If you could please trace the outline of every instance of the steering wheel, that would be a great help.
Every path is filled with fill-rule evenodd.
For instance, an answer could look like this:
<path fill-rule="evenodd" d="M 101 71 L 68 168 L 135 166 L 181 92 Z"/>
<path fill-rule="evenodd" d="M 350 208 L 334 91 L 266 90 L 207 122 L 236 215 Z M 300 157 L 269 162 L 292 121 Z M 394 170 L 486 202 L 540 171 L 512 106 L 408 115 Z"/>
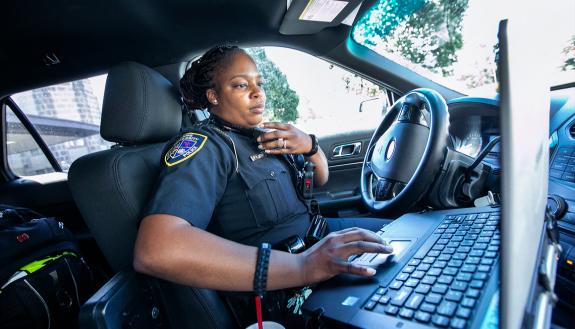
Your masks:
<path fill-rule="evenodd" d="M 449 116 L 445 99 L 435 90 L 421 88 L 413 90 L 395 102 L 386 114 L 381 123 L 374 133 L 369 144 L 363 163 L 360 185 L 362 199 L 371 212 L 392 216 L 405 212 L 414 206 L 425 194 L 439 172 L 447 152 Z"/>

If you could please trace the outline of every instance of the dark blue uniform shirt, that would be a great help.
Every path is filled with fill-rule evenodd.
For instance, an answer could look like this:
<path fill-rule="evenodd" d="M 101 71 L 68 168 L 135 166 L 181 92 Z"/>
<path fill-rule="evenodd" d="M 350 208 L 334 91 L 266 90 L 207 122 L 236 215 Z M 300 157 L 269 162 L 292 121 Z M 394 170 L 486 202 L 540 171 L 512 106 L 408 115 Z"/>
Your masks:
<path fill-rule="evenodd" d="M 265 155 L 258 149 L 254 138 L 240 131 L 211 123 L 196 126 L 190 131 L 169 142 L 162 158 L 163 167 L 155 191 L 144 214 L 168 214 L 182 218 L 194 226 L 205 230 L 227 239 L 241 243 L 255 246 L 263 242 L 276 243 L 296 233 L 303 238 L 309 225 L 309 216 L 306 205 L 299 199 L 294 182 L 294 168 L 283 156 Z"/>

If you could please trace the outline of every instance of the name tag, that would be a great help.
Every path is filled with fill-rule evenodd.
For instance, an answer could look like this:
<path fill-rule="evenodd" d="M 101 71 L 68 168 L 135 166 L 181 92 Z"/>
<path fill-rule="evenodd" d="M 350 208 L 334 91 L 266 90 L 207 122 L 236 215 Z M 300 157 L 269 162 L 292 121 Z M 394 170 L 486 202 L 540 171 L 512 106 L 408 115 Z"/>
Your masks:
<path fill-rule="evenodd" d="M 252 162 L 262 159 L 265 155 L 265 152 L 261 152 L 257 153 L 250 155 L 250 158 Z"/>

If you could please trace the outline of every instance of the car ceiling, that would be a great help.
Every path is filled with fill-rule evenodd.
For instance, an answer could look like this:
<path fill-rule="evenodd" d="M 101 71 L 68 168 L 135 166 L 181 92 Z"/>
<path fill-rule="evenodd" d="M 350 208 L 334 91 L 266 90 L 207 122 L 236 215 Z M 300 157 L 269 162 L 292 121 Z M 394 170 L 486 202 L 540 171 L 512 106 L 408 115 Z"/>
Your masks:
<path fill-rule="evenodd" d="M 242 46 L 263 45 L 283 46 L 303 50 L 314 55 L 328 59 L 355 71 L 372 72 L 372 79 L 409 89 L 431 82 L 424 79 L 416 83 L 395 71 L 359 62 L 350 56 L 344 44 L 351 28 L 342 24 L 308 35 L 282 35 L 278 31 L 287 10 L 286 0 L 212 0 L 208 1 L 178 0 L 100 0 L 96 1 L 78 0 L 65 0 L 43 1 L 20 0 L 3 3 L 5 14 L 0 26 L 4 44 L 0 51 L 0 96 L 51 84 L 87 77 L 107 72 L 111 66 L 124 61 L 134 61 L 153 67 L 184 62 L 213 45 L 222 42 L 233 42 Z M 359 15 L 366 11 L 376 0 L 363 1 Z M 60 61 L 53 66 L 45 64 L 55 57 Z"/>

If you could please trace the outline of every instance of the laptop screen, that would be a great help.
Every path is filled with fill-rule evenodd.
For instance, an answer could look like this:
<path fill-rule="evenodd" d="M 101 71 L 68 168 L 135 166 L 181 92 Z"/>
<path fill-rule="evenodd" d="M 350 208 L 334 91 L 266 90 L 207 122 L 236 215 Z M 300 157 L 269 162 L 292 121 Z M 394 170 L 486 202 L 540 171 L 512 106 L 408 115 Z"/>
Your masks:
<path fill-rule="evenodd" d="M 544 40 L 536 24 L 520 13 L 515 13 L 506 21 L 501 21 L 499 35 L 499 57 L 498 70 L 500 81 L 500 122 L 502 157 L 502 214 L 501 229 L 502 233 L 501 302 L 500 324 L 502 328 L 517 328 L 521 326 L 529 297 L 537 272 L 538 257 L 542 235 L 547 196 L 549 151 L 548 147 L 549 107 L 549 87 L 545 62 L 542 58 L 545 47 L 539 43 L 535 47 L 532 40 Z"/>

